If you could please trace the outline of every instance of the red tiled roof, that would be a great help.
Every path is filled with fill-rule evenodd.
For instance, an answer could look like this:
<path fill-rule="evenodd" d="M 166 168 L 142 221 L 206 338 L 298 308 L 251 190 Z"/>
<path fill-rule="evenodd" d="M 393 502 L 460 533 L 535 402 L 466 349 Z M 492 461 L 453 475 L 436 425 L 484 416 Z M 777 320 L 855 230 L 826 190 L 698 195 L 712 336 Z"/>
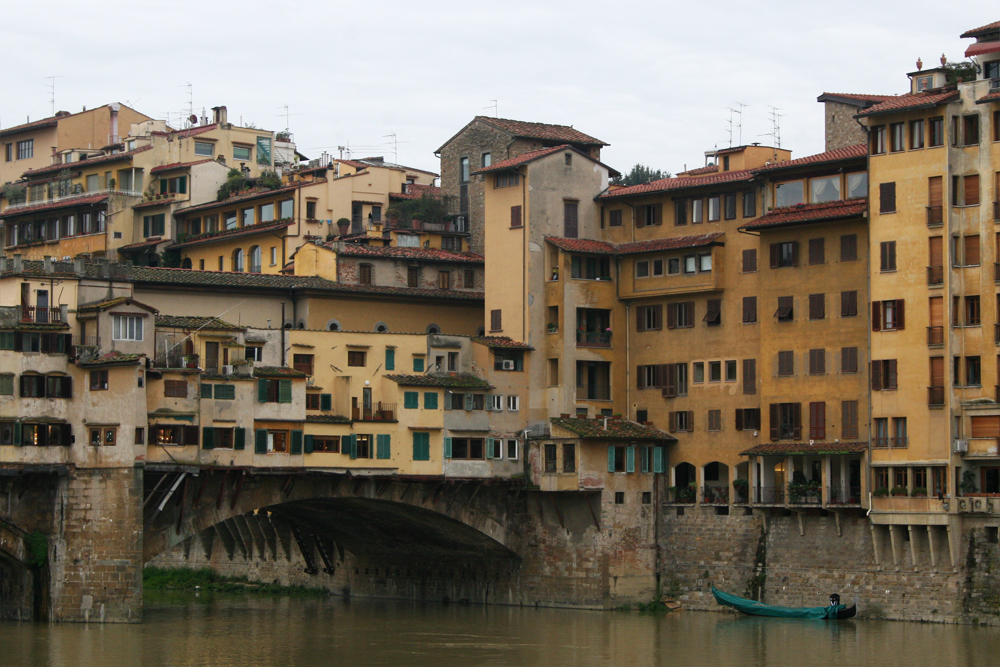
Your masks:
<path fill-rule="evenodd" d="M 688 177 L 718 172 L 718 164 L 713 164 L 711 165 L 707 165 L 703 167 L 693 169 L 683 172 L 677 174 L 678 177 Z"/>
<path fill-rule="evenodd" d="M 35 129 L 48 126 L 56 126 L 60 117 L 53 116 L 35 121 L 7 128 L 0 130 L 0 136 L 4 136 L 21 132 L 32 129 Z"/>
<path fill-rule="evenodd" d="M 965 32 L 959 37 L 964 38 L 969 38 L 976 37 L 993 32 L 1000 31 L 1000 21 L 997 21 Z"/>
<path fill-rule="evenodd" d="M 802 204 L 794 206 L 774 209 L 757 219 L 742 225 L 740 229 L 756 229 L 780 227 L 802 224 L 807 224 L 859 216 L 863 215 L 867 209 L 867 197 L 841 200 L 816 204 Z"/>
<path fill-rule="evenodd" d="M 123 246 L 117 249 L 120 252 L 131 252 L 147 250 L 170 239 L 158 239 L 150 240 Z"/>
<path fill-rule="evenodd" d="M 160 206 L 167 206 L 175 202 L 175 198 L 171 197 L 163 200 L 150 200 L 133 205 L 133 210 L 150 208 L 154 208 Z"/>
<path fill-rule="evenodd" d="M 297 370 L 293 368 L 272 366 L 254 366 L 253 373 L 255 377 L 277 377 L 300 378 L 305 378 L 309 376 L 305 373 Z"/>
<path fill-rule="evenodd" d="M 432 185 L 408 184 L 406 193 L 398 192 L 389 194 L 389 199 L 401 199 L 406 200 L 419 199 L 425 196 L 437 199 L 442 198 L 441 189 Z"/>
<path fill-rule="evenodd" d="M 806 441 L 805 443 L 773 443 L 761 444 L 740 453 L 744 456 L 755 455 L 806 455 L 813 454 L 818 455 L 863 453 L 867 452 L 867 442 L 817 442 L 811 445 Z"/>
<path fill-rule="evenodd" d="M 602 418 L 593 419 L 579 418 L 550 418 L 551 423 L 586 439 L 625 440 L 657 440 L 676 441 L 675 437 L 657 429 L 627 420 L 610 418 L 606 420 Z"/>
<path fill-rule="evenodd" d="M 102 203 L 108 199 L 109 194 L 98 194 L 100 195 L 83 196 L 71 198 L 64 198 L 56 202 L 48 202 L 35 205 L 26 206 L 12 211 L 9 208 L 0 214 L 0 219 L 10 218 L 33 213 L 41 211 L 73 207 L 81 205 Z"/>
<path fill-rule="evenodd" d="M 492 164 L 488 167 L 473 172 L 474 174 L 485 173 L 507 169 L 510 169 L 571 147 L 567 144 L 528 152 L 515 157 L 500 161 Z"/>
<path fill-rule="evenodd" d="M 978 104 L 990 102 L 1000 100 L 1000 90 L 993 92 L 988 94 L 978 99 L 976 102 Z"/>
<path fill-rule="evenodd" d="M 333 244 L 323 244 L 341 255 L 353 257 L 375 257 L 393 259 L 419 260 L 456 263 L 484 264 L 484 256 L 469 252 L 456 252 L 431 248 L 391 247 L 381 247 L 356 244 L 345 244 L 342 248 L 338 248 Z"/>
<path fill-rule="evenodd" d="M 718 173 L 702 176 L 681 176 L 658 180 L 647 183 L 609 191 L 599 195 L 598 199 L 607 199 L 643 195 L 675 190 L 732 182 L 748 181 L 753 179 L 754 173 L 751 169 Z"/>
<path fill-rule="evenodd" d="M 80 363 L 80 366 L 88 367 L 93 366 L 120 365 L 134 365 L 140 362 L 140 360 L 146 356 L 142 354 L 129 354 L 113 351 L 89 361 Z"/>
<path fill-rule="evenodd" d="M 989 41 L 982 41 L 971 44 L 965 51 L 965 57 L 969 58 L 975 56 L 983 55 L 1000 51 L 1000 40 L 993 40 Z"/>
<path fill-rule="evenodd" d="M 588 145 L 605 146 L 609 144 L 579 131 L 570 126 L 496 118 L 478 115 L 475 119 L 503 130 L 517 137 L 540 139 L 545 140 Z"/>
<path fill-rule="evenodd" d="M 865 158 L 867 154 L 867 145 L 862 143 L 792 160 L 776 162 L 754 169 L 755 173 L 767 172 L 782 169 L 822 163 Z"/>
<path fill-rule="evenodd" d="M 234 238 L 269 232 L 290 227 L 293 223 L 291 219 L 276 221 L 252 225 L 214 233 L 200 235 L 191 239 L 187 239 L 183 242 L 173 244 L 170 248 L 173 249 Z"/>
<path fill-rule="evenodd" d="M 723 232 L 689 236 L 661 238 L 617 245 L 618 255 L 628 255 L 704 246 L 714 242 L 724 236 Z"/>
<path fill-rule="evenodd" d="M 545 240 L 565 251 L 592 254 L 607 254 L 612 255 L 616 253 L 617 249 L 615 245 L 611 243 L 589 239 L 570 238 L 558 237 L 544 237 Z"/>
<path fill-rule="evenodd" d="M 363 169 L 367 169 L 370 165 L 359 161 L 339 159 L 335 161 L 355 168 L 359 170 Z"/>
<path fill-rule="evenodd" d="M 217 128 L 217 124 L 213 123 L 182 130 L 173 130 L 169 132 L 152 132 L 152 134 L 163 136 L 173 136 L 181 138 L 199 135 L 215 129 Z"/>
<path fill-rule="evenodd" d="M 527 343 L 516 341 L 509 337 L 505 336 L 478 336 L 471 339 L 474 342 L 480 343 L 492 349 L 505 349 L 534 350 L 534 348 Z"/>
<path fill-rule="evenodd" d="M 817 98 L 817 102 L 834 101 L 854 102 L 861 103 L 854 106 L 868 106 L 893 99 L 896 95 L 840 93 L 832 93 L 824 92 Z"/>
<path fill-rule="evenodd" d="M 65 169 L 74 170 L 91 165 L 128 159 L 136 154 L 147 151 L 152 149 L 152 146 L 144 146 L 131 151 L 103 155 L 76 162 L 52 165 L 24 172 L 23 176 L 33 176 L 50 173 L 55 173 Z"/>
<path fill-rule="evenodd" d="M 950 86 L 939 90 L 916 93 L 911 93 L 894 97 L 890 99 L 858 112 L 857 117 L 862 117 L 892 113 L 908 110 L 924 108 L 931 108 L 952 101 L 958 97 L 958 92 L 954 87 Z"/>
<path fill-rule="evenodd" d="M 250 193 L 229 198 L 225 200 L 212 202 L 182 209 L 175 212 L 176 215 L 184 215 L 194 212 L 228 206 L 234 203 L 262 198 L 287 192 L 291 192 L 305 185 L 310 185 L 313 183 L 297 183 L 272 190 Z"/>
<path fill-rule="evenodd" d="M 204 163 L 214 161 L 210 158 L 205 158 L 205 159 L 188 162 L 177 162 L 153 167 L 150 171 L 150 173 L 155 173 L 184 168 Z"/>

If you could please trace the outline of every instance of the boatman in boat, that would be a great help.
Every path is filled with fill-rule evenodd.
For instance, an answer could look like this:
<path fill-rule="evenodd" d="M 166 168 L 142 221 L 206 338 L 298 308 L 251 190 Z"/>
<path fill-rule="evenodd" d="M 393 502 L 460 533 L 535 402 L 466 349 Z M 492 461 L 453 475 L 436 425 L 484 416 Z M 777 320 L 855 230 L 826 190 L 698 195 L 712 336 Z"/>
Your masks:
<path fill-rule="evenodd" d="M 841 598 L 839 594 L 834 593 L 830 595 L 830 607 L 839 606 L 841 603 Z"/>

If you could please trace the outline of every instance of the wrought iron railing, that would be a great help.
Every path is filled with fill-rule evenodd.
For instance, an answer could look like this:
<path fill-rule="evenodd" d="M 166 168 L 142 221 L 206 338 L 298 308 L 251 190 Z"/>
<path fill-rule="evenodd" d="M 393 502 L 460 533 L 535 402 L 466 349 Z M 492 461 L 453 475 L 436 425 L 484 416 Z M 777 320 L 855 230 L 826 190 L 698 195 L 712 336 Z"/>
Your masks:
<path fill-rule="evenodd" d="M 929 326 L 927 329 L 927 342 L 928 346 L 943 346 L 944 342 L 944 338 L 943 334 L 944 330 L 944 326 Z"/>
<path fill-rule="evenodd" d="M 944 267 L 940 265 L 938 266 L 931 266 L 927 267 L 927 281 L 928 285 L 939 285 L 943 284 Z"/>
<path fill-rule="evenodd" d="M 927 226 L 938 226 L 943 225 L 943 206 L 927 206 Z"/>

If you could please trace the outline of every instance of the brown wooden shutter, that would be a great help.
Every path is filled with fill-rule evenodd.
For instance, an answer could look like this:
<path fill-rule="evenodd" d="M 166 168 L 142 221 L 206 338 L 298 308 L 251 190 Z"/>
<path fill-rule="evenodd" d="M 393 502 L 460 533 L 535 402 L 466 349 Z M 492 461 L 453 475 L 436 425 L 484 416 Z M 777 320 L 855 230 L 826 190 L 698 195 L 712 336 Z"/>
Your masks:
<path fill-rule="evenodd" d="M 858 401 L 842 401 L 842 425 L 841 436 L 843 439 L 858 438 L 857 427 L 857 411 Z"/>
<path fill-rule="evenodd" d="M 568 238 L 578 238 L 578 201 L 564 201 L 564 236 Z"/>
<path fill-rule="evenodd" d="M 671 432 L 675 432 L 677 429 L 677 412 L 672 411 L 668 413 L 668 430 Z"/>
<path fill-rule="evenodd" d="M 809 240 L 809 264 L 814 265 L 823 264 L 825 260 L 825 238 L 815 238 Z"/>
<path fill-rule="evenodd" d="M 943 326 L 943 298 L 939 296 L 929 298 L 929 326 L 936 327 Z"/>
<path fill-rule="evenodd" d="M 971 438 L 1000 438 L 1000 416 L 971 416 Z"/>
<path fill-rule="evenodd" d="M 744 414 L 742 409 L 735 409 L 735 430 L 740 431 L 744 429 Z"/>
<path fill-rule="evenodd" d="M 825 425 L 825 402 L 810 402 L 810 439 L 817 440 L 823 440 L 826 438 Z"/>
<path fill-rule="evenodd" d="M 522 227 L 522 207 L 519 205 L 511 207 L 511 220 L 510 227 Z"/>
<path fill-rule="evenodd" d="M 980 243 L 980 239 L 979 235 L 969 235 L 964 238 L 965 253 L 964 258 L 964 263 L 966 266 L 979 265 L 981 260 Z"/>
<path fill-rule="evenodd" d="M 694 411 L 687 411 L 687 431 L 694 431 Z"/>
<path fill-rule="evenodd" d="M 637 389 L 642 389 L 646 388 L 645 376 L 646 366 L 640 365 L 636 367 Z"/>
<path fill-rule="evenodd" d="M 853 235 L 845 235 L 841 236 L 841 261 L 856 261 L 857 257 L 857 236 L 852 234 Z"/>
<path fill-rule="evenodd" d="M 665 398 L 672 398 L 676 396 L 677 390 L 677 379 L 676 366 L 673 364 L 667 364 L 664 368 L 664 379 L 662 391 L 662 396 Z"/>
<path fill-rule="evenodd" d="M 491 311 L 491 331 L 498 331 L 502 330 L 502 309 L 496 309 Z"/>
<path fill-rule="evenodd" d="M 846 291 L 841 293 L 841 317 L 851 317 L 857 315 L 857 291 Z"/>
<path fill-rule="evenodd" d="M 809 296 L 809 318 L 814 320 L 825 318 L 825 294 L 813 294 Z"/>
<path fill-rule="evenodd" d="M 742 319 L 743 323 L 750 323 L 756 321 L 756 297 L 743 297 L 742 307 L 743 305 L 742 314 Z"/>
<path fill-rule="evenodd" d="M 882 389 L 882 360 L 873 360 L 871 363 L 871 389 L 876 391 Z"/>
<path fill-rule="evenodd" d="M 826 370 L 825 368 L 826 354 L 825 349 L 812 349 L 810 352 L 810 374 L 816 375 L 825 374 Z"/>
<path fill-rule="evenodd" d="M 943 206 L 943 190 L 942 186 L 943 182 L 941 176 L 934 176 L 928 178 L 928 206 L 932 208 Z"/>
<path fill-rule="evenodd" d="M 663 306 L 660 304 L 648 307 L 653 309 L 653 319 L 654 329 L 658 330 L 662 330 L 662 310 Z"/>
<path fill-rule="evenodd" d="M 939 236 L 929 237 L 929 266 L 936 267 L 943 265 L 943 237 Z"/>
<path fill-rule="evenodd" d="M 798 266 L 799 250 L 799 241 L 792 241 L 792 266 Z"/>
<path fill-rule="evenodd" d="M 967 175 L 964 178 L 964 204 L 968 206 L 979 205 L 980 199 L 979 174 Z"/>
<path fill-rule="evenodd" d="M 886 183 L 881 183 L 879 187 L 880 199 L 880 213 L 888 213 L 896 211 L 896 193 L 895 182 L 888 182 Z"/>
<path fill-rule="evenodd" d="M 872 310 L 871 323 L 872 331 L 881 331 L 881 302 L 876 301 L 872 303 Z"/>
<path fill-rule="evenodd" d="M 858 348 L 854 347 L 843 347 L 841 353 L 841 373 L 856 373 L 858 370 Z"/>
<path fill-rule="evenodd" d="M 801 403 L 792 403 L 793 435 L 793 440 L 801 440 L 802 434 Z"/>
<path fill-rule="evenodd" d="M 744 273 L 757 272 L 757 258 L 756 249 L 748 249 L 743 251 L 742 255 L 743 265 L 742 269 Z"/>
<path fill-rule="evenodd" d="M 653 365 L 654 373 L 654 387 L 661 388 L 663 387 L 664 370 L 666 365 Z"/>
<path fill-rule="evenodd" d="M 901 330 L 905 328 L 905 299 L 898 299 L 896 302 L 896 329 Z"/>
<path fill-rule="evenodd" d="M 663 206 L 662 203 L 658 203 L 653 206 L 653 225 L 662 225 L 662 210 Z"/>
<path fill-rule="evenodd" d="M 646 306 L 638 306 L 635 311 L 636 323 L 636 331 L 641 332 L 645 331 L 645 324 Z"/>
<path fill-rule="evenodd" d="M 770 438 L 772 441 L 776 441 L 780 439 L 780 404 L 772 403 L 769 407 L 769 418 Z"/>
<path fill-rule="evenodd" d="M 780 244 L 772 243 L 770 246 L 770 268 L 777 268 L 780 263 Z"/>
<path fill-rule="evenodd" d="M 885 361 L 885 370 L 883 382 L 884 389 L 897 389 L 897 360 L 893 359 Z"/>
<path fill-rule="evenodd" d="M 945 374 L 944 367 L 944 357 L 930 357 L 930 378 L 932 387 L 943 387 Z"/>
<path fill-rule="evenodd" d="M 756 359 L 745 359 L 743 362 L 743 391 L 744 395 L 752 395 L 756 394 Z"/>
<path fill-rule="evenodd" d="M 667 329 L 676 329 L 676 311 L 679 305 L 680 304 L 667 304 Z"/>

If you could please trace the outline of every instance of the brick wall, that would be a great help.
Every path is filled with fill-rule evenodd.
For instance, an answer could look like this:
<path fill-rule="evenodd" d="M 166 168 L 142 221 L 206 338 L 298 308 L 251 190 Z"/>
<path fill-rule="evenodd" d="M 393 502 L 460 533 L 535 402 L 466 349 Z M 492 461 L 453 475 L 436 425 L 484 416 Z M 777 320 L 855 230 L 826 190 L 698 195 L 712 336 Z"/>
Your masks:
<path fill-rule="evenodd" d="M 825 105 L 825 150 L 829 151 L 867 142 L 867 133 L 854 117 L 859 110 L 856 106 L 827 101 Z M 867 125 L 866 120 L 860 119 L 861 123 Z"/>

